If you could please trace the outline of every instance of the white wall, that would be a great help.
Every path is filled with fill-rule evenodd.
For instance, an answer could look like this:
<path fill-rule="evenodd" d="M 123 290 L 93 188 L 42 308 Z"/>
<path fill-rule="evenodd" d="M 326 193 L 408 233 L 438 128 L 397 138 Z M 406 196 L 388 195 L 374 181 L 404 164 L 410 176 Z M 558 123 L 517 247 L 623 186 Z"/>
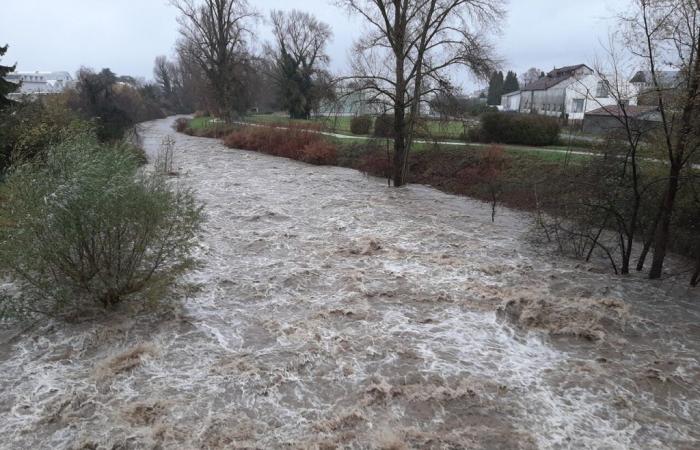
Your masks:
<path fill-rule="evenodd" d="M 502 96 L 501 105 L 501 111 L 519 111 L 520 108 L 521 92 L 518 91 L 517 93 L 506 94 Z"/>
<path fill-rule="evenodd" d="M 608 94 L 599 96 L 598 88 L 603 79 L 597 75 L 590 75 L 572 83 L 567 87 L 566 94 L 566 108 L 570 119 L 575 120 L 583 120 L 585 113 L 604 107 L 617 105 L 619 100 L 625 100 L 631 105 L 637 105 L 637 97 L 634 88 L 629 82 L 620 80 L 615 81 L 612 77 L 604 77 L 612 84 Z M 575 107 L 575 100 L 583 100 L 584 106 L 582 112 L 576 112 Z"/>
<path fill-rule="evenodd" d="M 570 120 L 583 120 L 586 113 L 602 107 L 617 105 L 620 96 L 631 105 L 637 105 L 636 89 L 629 82 L 620 80 L 613 81 L 611 76 L 606 78 L 613 84 L 612 90 L 613 94 L 599 96 L 598 85 L 602 80 L 598 75 L 591 74 L 575 79 L 568 80 L 543 91 L 523 91 L 518 100 L 520 112 L 525 113 L 533 112 L 539 114 L 561 118 L 562 112 L 567 115 Z M 577 103 L 581 105 L 581 109 L 577 110 Z"/>

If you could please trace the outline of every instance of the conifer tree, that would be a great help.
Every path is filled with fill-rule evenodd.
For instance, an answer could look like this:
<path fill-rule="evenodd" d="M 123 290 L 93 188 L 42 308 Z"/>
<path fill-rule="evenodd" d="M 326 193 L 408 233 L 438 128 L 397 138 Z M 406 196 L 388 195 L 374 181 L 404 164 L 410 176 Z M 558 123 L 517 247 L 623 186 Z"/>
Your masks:
<path fill-rule="evenodd" d="M 15 92 L 19 87 L 17 84 L 7 81 L 4 77 L 11 72 L 15 70 L 16 66 L 6 66 L 0 65 L 0 110 L 5 108 L 13 103 L 12 101 L 7 98 L 8 94 Z M 0 57 L 4 56 L 8 49 L 8 45 L 3 46 L 5 47 L 0 47 Z"/>
<path fill-rule="evenodd" d="M 503 87 L 503 94 L 506 94 L 520 90 L 518 79 L 516 73 L 512 71 L 509 71 L 506 76 Z"/>
<path fill-rule="evenodd" d="M 489 84 L 487 101 L 488 105 L 500 105 L 501 101 L 501 97 L 503 93 L 504 81 L 504 77 L 502 72 L 498 71 L 499 72 L 493 72 Z"/>

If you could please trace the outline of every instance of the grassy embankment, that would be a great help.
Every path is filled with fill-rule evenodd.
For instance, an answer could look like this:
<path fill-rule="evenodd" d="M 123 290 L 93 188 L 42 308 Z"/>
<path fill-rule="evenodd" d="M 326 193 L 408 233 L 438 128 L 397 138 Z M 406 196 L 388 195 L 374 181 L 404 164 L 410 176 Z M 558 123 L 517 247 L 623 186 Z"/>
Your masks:
<path fill-rule="evenodd" d="M 325 118 L 310 120 L 293 120 L 281 115 L 254 115 L 246 117 L 244 121 L 256 124 L 303 127 L 307 126 L 322 130 L 326 132 L 345 135 L 344 137 L 329 137 L 330 140 L 340 148 L 347 148 L 370 141 L 376 144 L 384 145 L 387 140 L 368 136 L 357 136 L 350 133 L 350 117 Z M 420 139 L 411 147 L 416 153 L 441 148 L 478 154 L 484 151 L 485 145 L 476 143 L 465 143 L 460 138 L 463 133 L 463 123 L 456 121 L 446 122 L 430 121 L 427 125 L 431 132 L 435 132 L 431 141 L 439 141 L 444 144 L 429 142 L 425 139 Z M 542 147 L 535 147 L 515 145 L 502 145 L 504 151 L 510 156 L 518 160 L 532 158 L 546 162 L 565 162 L 586 159 L 591 156 L 578 154 L 582 152 L 590 152 L 590 149 L 557 145 Z M 225 126 L 219 122 L 213 122 L 209 117 L 199 117 L 191 120 L 188 126 L 194 130 L 203 130 Z"/>

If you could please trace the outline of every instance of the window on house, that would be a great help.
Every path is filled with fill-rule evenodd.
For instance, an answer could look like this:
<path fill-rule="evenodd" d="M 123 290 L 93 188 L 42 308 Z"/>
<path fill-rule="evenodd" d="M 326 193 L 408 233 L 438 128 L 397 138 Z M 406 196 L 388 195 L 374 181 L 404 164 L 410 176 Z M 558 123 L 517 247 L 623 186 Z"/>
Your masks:
<path fill-rule="evenodd" d="M 574 99 L 573 102 L 573 112 L 575 113 L 579 113 L 583 112 L 584 108 L 584 99 Z"/>
<path fill-rule="evenodd" d="M 608 81 L 599 81 L 597 85 L 596 93 L 596 97 L 599 98 L 606 98 L 610 96 L 610 85 Z"/>

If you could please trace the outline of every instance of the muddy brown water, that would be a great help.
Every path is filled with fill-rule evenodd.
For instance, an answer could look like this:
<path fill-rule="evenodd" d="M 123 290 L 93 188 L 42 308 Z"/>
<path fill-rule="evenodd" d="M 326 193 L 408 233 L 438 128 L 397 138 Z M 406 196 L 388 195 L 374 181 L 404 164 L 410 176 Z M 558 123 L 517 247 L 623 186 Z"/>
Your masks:
<path fill-rule="evenodd" d="M 167 134 L 176 139 L 177 182 L 192 187 L 206 204 L 207 220 L 198 254 L 203 265 L 184 280 L 197 286 L 179 308 L 140 315 L 116 314 L 98 321 L 79 324 L 44 323 L 10 340 L 17 328 L 3 327 L 0 355 L 0 448 L 212 448 L 508 448 L 684 449 L 700 448 L 700 300 L 697 293 L 673 282 L 614 277 L 597 266 L 566 259 L 529 239 L 530 220 L 524 213 L 501 209 L 493 225 L 488 205 L 421 186 L 391 189 L 384 182 L 344 168 L 321 167 L 223 147 L 218 141 L 175 134 L 169 118 L 144 125 L 145 146 L 152 157 Z M 530 306 L 505 318 L 495 310 L 508 301 Z"/>

